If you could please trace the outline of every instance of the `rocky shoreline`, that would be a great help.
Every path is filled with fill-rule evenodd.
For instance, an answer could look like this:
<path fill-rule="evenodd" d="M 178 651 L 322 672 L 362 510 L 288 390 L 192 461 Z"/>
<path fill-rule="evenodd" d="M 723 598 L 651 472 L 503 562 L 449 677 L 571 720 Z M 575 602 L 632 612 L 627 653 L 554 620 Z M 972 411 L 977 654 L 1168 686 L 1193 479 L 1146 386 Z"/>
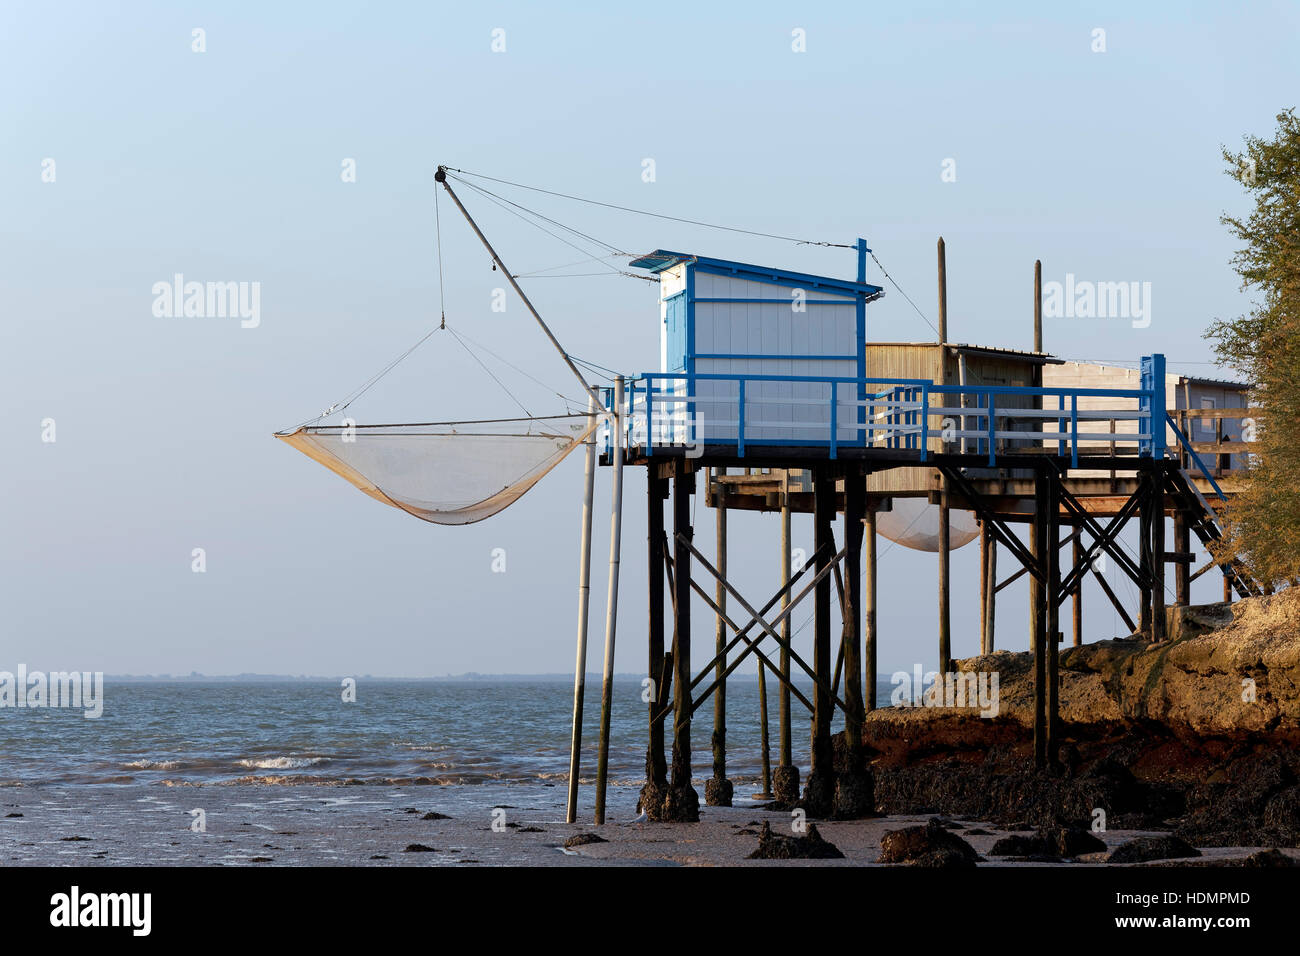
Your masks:
<path fill-rule="evenodd" d="M 1300 847 L 1300 591 L 1293 590 L 1232 604 L 1179 609 L 1168 641 L 1115 640 L 1061 649 L 1061 767 L 1042 771 L 1032 770 L 1032 661 L 1030 655 L 1005 652 L 954 662 L 956 670 L 999 674 L 999 713 L 988 718 L 957 708 L 886 708 L 869 713 L 864 733 L 874 779 L 876 812 L 884 814 L 940 814 L 1043 827 L 1092 827 L 1099 818 L 1111 829 L 1163 830 L 1195 846 Z"/>

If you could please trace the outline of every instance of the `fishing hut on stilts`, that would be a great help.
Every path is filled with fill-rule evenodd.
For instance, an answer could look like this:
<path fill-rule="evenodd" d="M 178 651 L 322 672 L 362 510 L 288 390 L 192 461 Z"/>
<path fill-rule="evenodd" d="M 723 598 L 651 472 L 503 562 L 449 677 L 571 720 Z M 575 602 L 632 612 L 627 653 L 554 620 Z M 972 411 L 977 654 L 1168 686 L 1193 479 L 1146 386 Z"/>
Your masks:
<path fill-rule="evenodd" d="M 938 673 L 951 671 L 950 551 L 980 539 L 980 653 L 994 652 L 996 594 L 1024 575 L 1030 582 L 1029 633 L 1034 662 L 1033 765 L 1054 766 L 1059 752 L 1059 608 L 1072 597 L 1074 645 L 1081 642 L 1081 592 L 1093 579 L 1140 639 L 1162 641 L 1190 600 L 1190 582 L 1213 567 L 1223 573 L 1225 598 L 1262 593 L 1237 558 L 1223 552 L 1219 516 L 1245 466 L 1245 386 L 1169 377 L 1162 354 L 1145 355 L 1132 373 L 1058 360 L 1042 350 L 1040 265 L 1034 272 L 1034 343 L 1031 351 L 951 343 L 948 338 L 945 248 L 938 240 L 939 320 L 935 342 L 887 342 L 868 339 L 868 309 L 885 291 L 867 280 L 868 243 L 858 239 L 856 278 L 837 278 L 659 249 L 630 261 L 659 285 L 660 360 L 658 370 L 615 377 L 613 387 L 593 387 L 563 347 L 451 187 L 454 171 L 439 166 L 436 178 L 585 392 L 586 412 L 505 421 L 328 426 L 320 421 L 347 408 L 351 397 L 299 427 L 276 434 L 373 497 L 435 524 L 463 524 L 489 517 L 513 503 L 572 451 L 585 449 L 576 648 L 567 819 L 577 821 L 586 670 L 596 463 L 612 468 L 610 546 L 594 822 L 605 822 L 622 540 L 623 477 L 626 467 L 645 469 L 647 516 L 647 744 L 641 806 L 649 820 L 697 820 L 691 730 L 698 710 L 712 700 L 711 775 L 704 783 L 706 803 L 730 806 L 735 790 L 727 775 L 727 678 L 752 657 L 758 666 L 764 799 L 820 817 L 865 817 L 875 809 L 863 729 L 876 700 L 878 535 L 937 553 Z M 736 510 L 780 512 L 780 586 L 768 596 L 748 598 L 727 574 L 728 514 Z M 698 598 L 713 613 L 712 657 L 696 672 L 691 604 Z M 1136 621 L 1095 565 L 1103 554 L 1139 591 Z M 691 495 L 714 509 L 716 548 L 712 560 L 698 546 Z M 810 715 L 811 757 L 806 780 L 793 760 L 796 704 Z M 796 566 L 792 558 L 791 515 L 813 516 L 813 552 Z M 812 649 L 796 647 L 790 618 L 811 597 Z M 772 765 L 766 686 L 778 688 L 776 764 Z M 830 733 L 837 708 L 844 715 L 844 740 L 838 756 Z M 1136 520 L 1139 550 L 1131 554 L 1118 535 Z M 1211 556 L 1194 574 L 1193 532 Z M 1017 569 L 998 581 L 998 551 L 1007 552 Z M 1169 563 L 1176 567 L 1172 615 L 1164 584 Z M 1166 550 L 1165 517 L 1174 518 L 1174 551 Z M 832 639 L 833 610 L 840 623 L 838 649 Z"/>

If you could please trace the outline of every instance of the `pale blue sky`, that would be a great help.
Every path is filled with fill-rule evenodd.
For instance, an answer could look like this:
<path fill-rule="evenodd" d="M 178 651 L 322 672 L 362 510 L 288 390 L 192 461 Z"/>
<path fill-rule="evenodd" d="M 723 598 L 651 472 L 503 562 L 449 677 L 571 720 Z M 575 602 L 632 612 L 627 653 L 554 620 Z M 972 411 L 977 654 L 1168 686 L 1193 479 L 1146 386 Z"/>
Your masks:
<path fill-rule="evenodd" d="M 1153 324 L 1139 331 L 1123 320 L 1055 320 L 1046 327 L 1046 347 L 1065 358 L 1124 360 L 1162 349 L 1174 370 L 1212 372 L 1202 327 L 1243 307 L 1219 214 L 1244 202 L 1222 171 L 1220 144 L 1272 131 L 1276 112 L 1297 103 L 1296 4 L 761 4 L 711 5 L 5 3 L 0 9 L 0 278 L 5 463 L 0 496 L 0 664 L 132 672 L 438 674 L 571 669 L 581 464 L 576 455 L 513 509 L 472 528 L 433 527 L 375 503 L 269 436 L 338 400 L 437 322 L 432 169 L 439 163 L 675 215 L 845 243 L 860 235 L 933 320 L 935 237 L 947 239 L 951 339 L 1028 348 L 1033 259 L 1042 258 L 1045 278 L 1151 281 Z M 535 300 L 572 352 L 630 373 L 656 368 L 658 328 L 653 286 L 620 277 L 534 280 Z M 513 296 L 505 315 L 490 312 L 490 290 L 503 283 L 461 220 L 442 203 L 448 321 L 571 395 L 567 374 Z M 796 246 L 512 193 L 512 197 L 636 253 L 662 247 L 848 277 L 853 253 Z M 362 422 L 510 415 L 513 405 L 450 340 L 437 336 L 353 408 Z M 934 556 L 890 548 L 881 580 L 881 672 L 934 663 Z M 261 282 L 261 323 L 153 317 L 151 286 L 179 272 L 192 279 Z M 644 477 L 630 471 L 618 671 L 644 668 Z M 570 249 L 468 194 L 466 200 L 515 272 L 576 260 Z M 775 517 L 736 517 L 732 566 L 743 586 L 763 599 L 778 577 Z M 929 339 L 930 331 L 872 265 L 868 276 L 891 293 L 868 311 L 872 339 Z M 974 652 L 975 547 L 954 554 L 955 653 Z M 602 622 L 608 471 L 600 472 L 592 621 Z M 1000 596 L 1000 640 L 1024 648 L 1025 594 L 1014 586 Z M 1085 611 L 1089 639 L 1113 635 L 1113 612 L 1093 593 Z M 519 395 L 536 412 L 558 410 L 542 388 L 521 381 Z M 492 548 L 507 548 L 508 573 L 491 573 Z M 192 548 L 206 548 L 208 572 L 190 572 Z M 41 443 L 42 419 L 56 419 L 57 443 Z M 345 157 L 357 160 L 357 183 L 339 179 Z M 793 29 L 807 30 L 807 53 L 791 52 Z M 491 30 L 506 30 L 506 53 L 491 53 Z M 206 53 L 191 52 L 193 28 L 206 30 Z M 940 181 L 944 159 L 956 160 L 957 182 Z M 56 182 L 41 182 L 43 159 L 55 159 Z M 644 158 L 656 160 L 656 182 L 641 181 Z M 1096 27 L 1106 30 L 1106 53 L 1091 52 Z"/>

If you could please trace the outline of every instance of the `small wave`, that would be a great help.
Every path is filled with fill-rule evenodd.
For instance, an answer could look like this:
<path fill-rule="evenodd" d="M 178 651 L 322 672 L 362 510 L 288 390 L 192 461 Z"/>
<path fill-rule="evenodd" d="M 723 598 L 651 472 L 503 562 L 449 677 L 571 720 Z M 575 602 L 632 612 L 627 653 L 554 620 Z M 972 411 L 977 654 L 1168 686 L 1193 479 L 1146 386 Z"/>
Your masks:
<path fill-rule="evenodd" d="M 142 759 L 128 762 L 123 765 L 126 769 L 159 769 L 166 770 L 175 769 L 181 766 L 181 762 L 174 760 L 165 760 L 155 761 L 147 759 Z"/>
<path fill-rule="evenodd" d="M 329 759 L 324 757 L 294 757 L 284 756 L 272 758 L 245 758 L 236 762 L 241 766 L 252 769 L 292 769 L 313 766 Z"/>

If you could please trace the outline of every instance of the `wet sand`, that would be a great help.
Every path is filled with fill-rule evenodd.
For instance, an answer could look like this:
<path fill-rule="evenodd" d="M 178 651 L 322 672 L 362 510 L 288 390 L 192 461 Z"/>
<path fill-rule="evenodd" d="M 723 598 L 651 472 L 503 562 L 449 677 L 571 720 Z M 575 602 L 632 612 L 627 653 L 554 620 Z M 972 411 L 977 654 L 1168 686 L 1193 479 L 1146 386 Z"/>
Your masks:
<path fill-rule="evenodd" d="M 893 816 L 863 821 L 817 822 L 819 833 L 844 853 L 844 860 L 747 860 L 758 844 L 757 830 L 765 820 L 778 833 L 791 834 L 792 815 L 745 805 L 729 808 L 702 807 L 699 824 L 646 823 L 635 820 L 636 787 L 618 787 L 611 790 L 609 822 L 603 828 L 591 825 L 591 807 L 585 800 L 578 824 L 563 824 L 563 789 L 552 786 L 449 787 L 372 785 L 349 787 L 240 785 L 171 787 L 155 784 L 95 787 L 8 787 L 0 790 L 0 860 L 6 865 L 339 866 L 568 866 L 615 865 L 750 866 L 875 866 L 883 833 L 928 820 L 927 816 Z M 962 820 L 958 833 L 984 856 L 1007 831 L 985 822 Z M 1201 848 L 1201 864 L 1243 858 L 1258 848 Z M 1103 866 L 1099 853 L 1056 865 L 991 860 L 987 865 Z M 1098 834 L 1110 848 L 1155 831 L 1117 830 Z M 565 839 L 581 833 L 597 833 L 607 841 L 564 850 Z M 194 809 L 204 810 L 206 831 L 193 832 Z M 430 812 L 445 814 L 451 819 L 423 819 Z M 988 830 L 988 835 L 968 834 L 972 827 Z M 1300 850 L 1283 851 L 1300 859 Z M 417 844 L 430 850 L 407 851 Z"/>

